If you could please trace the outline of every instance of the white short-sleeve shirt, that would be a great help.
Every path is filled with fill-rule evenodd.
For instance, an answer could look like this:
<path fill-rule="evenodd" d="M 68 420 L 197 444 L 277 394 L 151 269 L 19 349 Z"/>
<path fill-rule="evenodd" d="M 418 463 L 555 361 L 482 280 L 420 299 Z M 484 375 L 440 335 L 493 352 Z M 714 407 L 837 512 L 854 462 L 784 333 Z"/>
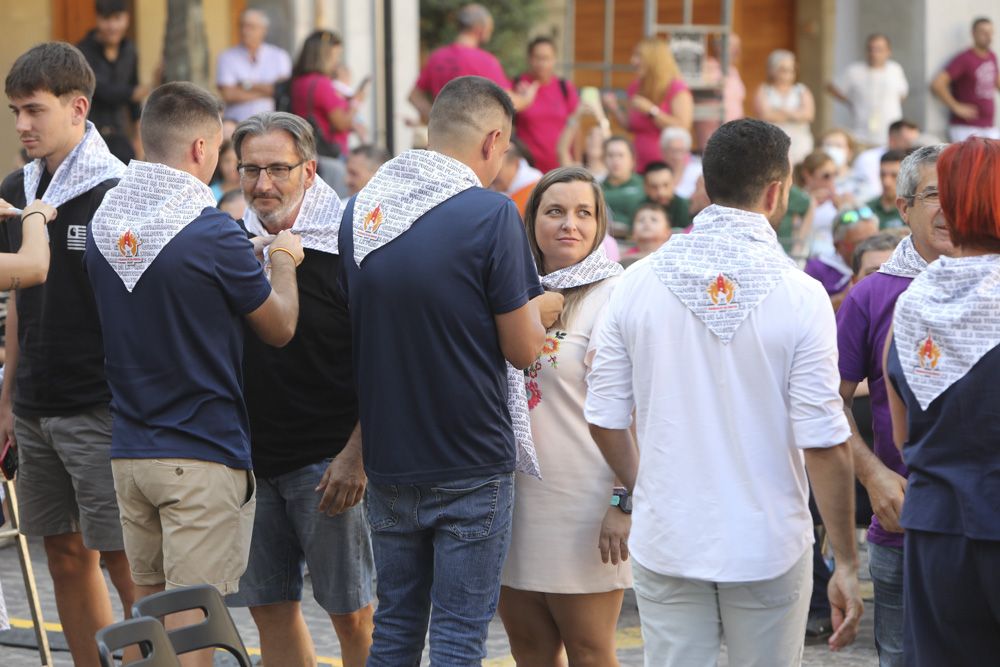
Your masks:
<path fill-rule="evenodd" d="M 290 77 L 292 68 L 291 59 L 287 52 L 275 45 L 264 43 L 258 49 L 256 57 L 252 59 L 246 48 L 239 45 L 223 51 L 218 57 L 216 77 L 216 82 L 219 87 L 228 86 L 239 86 L 245 83 L 256 84 L 272 84 Z M 226 105 L 225 118 L 240 122 L 257 113 L 274 111 L 274 101 L 272 97 L 264 97 L 249 101 Z"/>
<path fill-rule="evenodd" d="M 890 124 L 902 118 L 902 99 L 908 95 L 908 82 L 902 68 L 898 62 L 890 60 L 881 68 L 873 68 L 864 62 L 857 62 L 848 66 L 837 82 L 839 88 L 851 101 L 852 119 L 852 131 L 857 139 L 865 143 L 879 145 L 885 142 Z"/>
<path fill-rule="evenodd" d="M 808 507 L 808 483 L 801 449 L 835 446 L 845 442 L 850 432 L 840 396 L 835 317 L 828 297 L 818 281 L 791 270 L 740 326 L 729 344 L 724 344 L 658 278 L 646 259 L 629 269 L 619 281 L 602 322 L 592 337 L 593 366 L 589 376 L 585 414 L 588 422 L 609 429 L 628 428 L 635 408 L 640 461 L 634 496 L 630 552 L 643 567 L 665 575 L 719 582 L 756 581 L 775 578 L 788 571 L 813 543 L 812 521 Z"/>

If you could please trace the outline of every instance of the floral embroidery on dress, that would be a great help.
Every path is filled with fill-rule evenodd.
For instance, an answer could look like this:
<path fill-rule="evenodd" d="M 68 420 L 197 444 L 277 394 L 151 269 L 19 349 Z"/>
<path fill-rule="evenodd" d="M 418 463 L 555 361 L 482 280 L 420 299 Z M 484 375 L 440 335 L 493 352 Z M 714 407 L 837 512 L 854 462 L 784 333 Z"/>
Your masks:
<path fill-rule="evenodd" d="M 554 369 L 558 368 L 558 353 L 561 342 L 565 340 L 568 334 L 562 331 L 555 331 L 551 336 L 547 336 L 541 352 L 535 362 L 525 370 L 526 382 L 526 387 L 528 391 L 528 403 L 529 411 L 533 409 L 542 401 L 542 393 L 536 380 L 544 365 L 543 360 L 547 362 Z"/>

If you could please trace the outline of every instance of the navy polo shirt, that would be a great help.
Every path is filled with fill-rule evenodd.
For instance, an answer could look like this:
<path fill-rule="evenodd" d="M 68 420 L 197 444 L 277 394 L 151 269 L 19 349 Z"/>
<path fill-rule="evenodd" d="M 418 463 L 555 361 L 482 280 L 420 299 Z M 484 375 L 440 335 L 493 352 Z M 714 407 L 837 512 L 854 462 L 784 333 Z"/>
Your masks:
<path fill-rule="evenodd" d="M 92 234 L 88 231 L 85 263 L 95 295 L 103 332 L 107 377 L 112 393 L 112 458 L 185 458 L 214 462 L 238 469 L 251 469 L 248 417 L 243 397 L 242 361 L 244 340 L 243 317 L 263 304 L 272 290 L 242 228 L 229 216 L 214 208 L 207 208 L 164 247 L 130 293 L 97 248 Z"/>
<path fill-rule="evenodd" d="M 988 352 L 962 377 L 936 398 L 923 410 L 908 384 L 893 340 L 888 353 L 886 373 L 906 406 L 909 435 L 902 452 L 909 473 L 907 491 L 899 523 L 906 529 L 955 535 L 982 540 L 1000 540 L 1000 461 L 997 445 L 1000 440 L 1000 421 L 997 417 L 1000 400 L 1000 345 Z"/>
<path fill-rule="evenodd" d="M 515 443 L 507 404 L 506 361 L 500 349 L 494 316 L 516 310 L 542 292 L 522 222 L 513 201 L 503 195 L 474 187 L 451 198 L 420 217 L 407 232 L 367 256 L 359 269 L 353 257 L 353 200 L 348 204 L 340 234 L 342 277 L 348 295 L 362 430 L 365 469 L 372 482 L 380 484 L 441 482 L 513 471 L 515 456 Z"/>

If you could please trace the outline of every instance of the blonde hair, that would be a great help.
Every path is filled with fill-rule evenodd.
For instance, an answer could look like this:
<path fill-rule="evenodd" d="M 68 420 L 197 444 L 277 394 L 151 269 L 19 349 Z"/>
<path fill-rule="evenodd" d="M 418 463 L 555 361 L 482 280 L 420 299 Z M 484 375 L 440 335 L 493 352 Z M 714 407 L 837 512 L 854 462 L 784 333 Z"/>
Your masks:
<path fill-rule="evenodd" d="M 551 186 L 563 183 L 582 182 L 590 184 L 594 196 L 596 228 L 595 236 L 591 248 L 587 251 L 588 256 L 599 248 L 603 242 L 607 232 L 608 222 L 607 208 L 601 187 L 591 173 L 582 167 L 561 167 L 546 173 L 536 185 L 529 198 L 525 210 L 524 218 L 530 249 L 540 274 L 544 269 L 544 256 L 536 239 L 536 218 L 544 194 Z M 564 306 L 561 315 L 553 326 L 565 328 L 572 321 L 572 317 L 581 300 L 597 282 L 586 285 L 560 290 L 564 297 Z"/>
<path fill-rule="evenodd" d="M 662 39 L 654 37 L 649 37 L 640 41 L 636 48 L 640 60 L 644 66 L 645 72 L 639 82 L 638 93 L 658 105 L 675 79 L 681 76 L 681 72 L 668 43 Z"/>

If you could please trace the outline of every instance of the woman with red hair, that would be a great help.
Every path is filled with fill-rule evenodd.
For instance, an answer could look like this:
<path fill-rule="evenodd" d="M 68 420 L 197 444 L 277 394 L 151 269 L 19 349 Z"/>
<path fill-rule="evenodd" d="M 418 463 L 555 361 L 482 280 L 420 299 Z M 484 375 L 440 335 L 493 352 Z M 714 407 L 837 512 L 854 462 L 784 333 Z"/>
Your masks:
<path fill-rule="evenodd" d="M 1000 141 L 974 138 L 948 147 L 938 161 L 939 192 L 922 192 L 926 206 L 939 202 L 958 254 L 934 261 L 899 298 L 885 359 L 894 436 L 910 474 L 900 522 L 904 529 L 904 653 L 907 666 L 993 664 L 1000 653 L 1000 382 L 1000 210 Z"/>

